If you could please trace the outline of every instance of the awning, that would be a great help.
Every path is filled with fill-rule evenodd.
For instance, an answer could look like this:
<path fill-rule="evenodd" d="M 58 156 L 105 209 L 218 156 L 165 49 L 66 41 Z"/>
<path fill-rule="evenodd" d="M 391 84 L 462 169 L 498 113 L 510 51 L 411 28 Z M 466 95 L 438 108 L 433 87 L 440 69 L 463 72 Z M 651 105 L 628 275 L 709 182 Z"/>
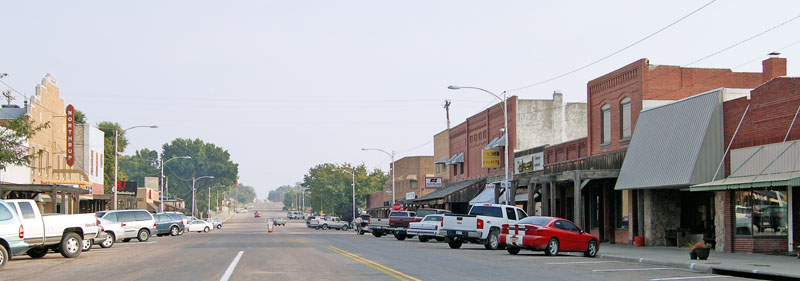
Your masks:
<path fill-rule="evenodd" d="M 488 189 L 484 188 L 484 190 L 473 199 L 469 201 L 470 206 L 471 205 L 480 204 L 484 204 L 488 203 L 489 204 L 494 203 L 495 189 Z"/>
<path fill-rule="evenodd" d="M 800 171 L 795 171 L 795 172 L 749 176 L 739 177 L 730 177 L 725 179 L 697 185 L 691 186 L 689 191 L 712 191 L 736 189 L 761 188 L 768 187 L 788 187 L 800 186 Z"/>
<path fill-rule="evenodd" d="M 434 162 L 434 164 L 447 164 L 449 160 L 446 156 L 445 156 Z"/>
<path fill-rule="evenodd" d="M 464 162 L 464 154 L 462 151 L 461 153 L 455 154 L 451 157 L 447 163 L 448 164 L 450 165 Z"/>
<path fill-rule="evenodd" d="M 730 165 L 733 170 L 728 178 L 711 182 L 691 186 L 689 191 L 706 191 L 771 187 L 800 186 L 800 172 L 796 168 L 796 162 L 800 155 L 800 143 L 793 141 L 741 148 L 731 151 Z"/>
<path fill-rule="evenodd" d="M 505 141 L 506 139 L 504 134 L 503 136 L 496 138 L 495 138 L 487 144 L 484 148 L 485 149 L 494 149 L 505 146 Z"/>
<path fill-rule="evenodd" d="M 416 199 L 415 201 L 423 201 L 430 200 L 445 199 L 455 193 L 461 192 L 475 185 L 482 184 L 486 181 L 483 179 L 473 179 L 449 184 L 443 188 L 422 196 Z M 468 191 L 466 196 L 471 196 Z M 465 198 L 464 201 L 459 201 L 462 202 L 467 201 Z M 477 193 L 477 190 L 474 192 Z"/>
<path fill-rule="evenodd" d="M 515 202 L 529 201 L 528 200 L 528 194 L 526 193 L 523 193 L 515 195 Z M 534 200 L 535 200 L 539 199 L 540 195 L 539 192 L 535 192 L 534 195 Z"/>
<path fill-rule="evenodd" d="M 414 174 L 415 175 L 410 175 L 406 176 L 406 180 L 417 180 L 417 176 Z"/>

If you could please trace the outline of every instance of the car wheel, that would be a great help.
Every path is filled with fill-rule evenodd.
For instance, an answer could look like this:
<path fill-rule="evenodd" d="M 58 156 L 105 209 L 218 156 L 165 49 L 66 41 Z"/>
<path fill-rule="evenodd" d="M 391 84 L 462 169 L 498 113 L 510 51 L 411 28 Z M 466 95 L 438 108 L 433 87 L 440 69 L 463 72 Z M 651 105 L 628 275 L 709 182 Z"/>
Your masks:
<path fill-rule="evenodd" d="M 106 239 L 100 244 L 101 248 L 109 248 L 113 246 L 115 239 L 115 237 L 113 233 L 109 232 L 108 231 Z"/>
<path fill-rule="evenodd" d="M 407 237 L 407 235 L 405 233 L 401 232 L 396 232 L 395 231 L 394 236 L 397 240 L 402 241 L 406 239 Z"/>
<path fill-rule="evenodd" d="M 145 229 L 141 229 L 138 234 L 137 237 L 138 241 L 143 242 L 144 242 L 148 241 L 150 237 L 150 233 L 146 230 Z"/>
<path fill-rule="evenodd" d="M 177 236 L 179 233 L 179 228 L 176 226 L 172 226 L 170 230 L 170 235 L 173 236 Z"/>
<path fill-rule="evenodd" d="M 82 252 L 85 252 L 90 251 L 91 248 L 93 243 L 93 240 L 89 239 L 85 239 L 83 240 L 82 241 Z"/>
<path fill-rule="evenodd" d="M 382 234 L 376 231 L 373 231 L 372 233 L 374 237 L 379 238 L 383 235 Z"/>
<path fill-rule="evenodd" d="M 34 259 L 42 258 L 43 257 L 47 254 L 48 250 L 49 249 L 43 248 L 34 248 L 29 250 L 25 253 L 29 256 Z"/>
<path fill-rule="evenodd" d="M 521 248 L 517 247 L 508 246 L 506 249 L 508 253 L 512 255 L 516 255 L 520 252 Z"/>
<path fill-rule="evenodd" d="M 82 239 L 78 234 L 70 232 L 65 234 L 62 238 L 61 242 L 58 247 L 60 254 L 66 258 L 74 258 L 79 256 L 81 252 L 82 248 Z"/>
<path fill-rule="evenodd" d="M 458 249 L 462 246 L 463 242 L 460 240 L 450 240 L 452 241 L 448 241 L 448 244 L 451 249 Z"/>
<path fill-rule="evenodd" d="M 204 232 L 206 233 L 210 231 L 210 228 L 207 226 L 206 226 L 203 231 Z"/>
<path fill-rule="evenodd" d="M 490 232 L 484 245 L 485 249 L 492 250 L 497 250 L 499 246 L 498 232 L 497 229 L 492 229 Z"/>
<path fill-rule="evenodd" d="M 598 251 L 598 246 L 596 241 L 594 240 L 590 240 L 587 247 L 586 251 L 584 252 L 584 256 L 587 257 L 595 257 Z"/>
<path fill-rule="evenodd" d="M 341 228 L 342 231 L 347 231 L 348 230 L 348 226 L 347 225 L 343 225 Z"/>
<path fill-rule="evenodd" d="M 545 249 L 545 255 L 550 256 L 555 256 L 558 254 L 559 248 L 559 241 L 555 238 L 551 238 L 547 245 Z"/>
<path fill-rule="evenodd" d="M 221 229 L 222 227 L 222 225 L 220 224 L 216 226 L 217 229 Z"/>
<path fill-rule="evenodd" d="M 8 260 L 8 253 L 5 247 L 4 246 L 0 246 L 0 268 L 3 268 L 7 262 Z"/>
<path fill-rule="evenodd" d="M 130 238 L 124 238 L 122 241 L 126 243 L 130 241 L 132 239 Z"/>
<path fill-rule="evenodd" d="M 429 239 L 430 238 L 426 237 L 420 235 L 419 237 L 418 235 L 418 240 L 423 243 L 427 242 Z"/>
<path fill-rule="evenodd" d="M 323 224 L 322 228 L 323 230 L 327 230 L 328 228 L 327 224 Z"/>

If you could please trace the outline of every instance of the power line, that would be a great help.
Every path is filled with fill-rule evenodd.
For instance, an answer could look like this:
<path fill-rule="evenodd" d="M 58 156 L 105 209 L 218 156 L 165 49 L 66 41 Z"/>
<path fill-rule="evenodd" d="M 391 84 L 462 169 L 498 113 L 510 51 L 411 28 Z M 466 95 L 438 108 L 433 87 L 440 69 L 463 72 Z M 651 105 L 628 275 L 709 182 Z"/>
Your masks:
<path fill-rule="evenodd" d="M 521 87 L 508 90 L 509 92 L 516 91 L 536 86 L 561 78 L 582 70 L 607 59 L 632 47 L 652 37 L 696 13 L 715 2 L 717 0 L 712 0 L 699 8 L 660 29 L 655 32 L 648 35 L 641 39 L 636 41 L 633 43 L 628 45 L 623 48 L 612 53 L 599 59 L 577 68 L 567 72 L 548 79 Z"/>

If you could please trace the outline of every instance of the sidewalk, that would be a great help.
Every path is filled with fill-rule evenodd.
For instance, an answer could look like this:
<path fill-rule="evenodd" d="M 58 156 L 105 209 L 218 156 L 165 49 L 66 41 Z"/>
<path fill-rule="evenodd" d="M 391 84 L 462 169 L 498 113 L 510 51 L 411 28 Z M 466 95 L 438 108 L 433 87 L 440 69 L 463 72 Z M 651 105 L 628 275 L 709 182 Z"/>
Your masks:
<path fill-rule="evenodd" d="M 737 253 L 724 253 L 712 251 L 708 260 L 690 260 L 688 248 L 650 246 L 646 247 L 636 247 L 632 245 L 619 245 L 602 243 L 598 254 L 600 258 L 643 263 L 681 268 L 708 273 L 714 273 L 719 270 L 740 272 L 754 275 L 757 279 L 759 275 L 770 275 L 779 277 L 800 278 L 800 260 L 793 256 Z"/>

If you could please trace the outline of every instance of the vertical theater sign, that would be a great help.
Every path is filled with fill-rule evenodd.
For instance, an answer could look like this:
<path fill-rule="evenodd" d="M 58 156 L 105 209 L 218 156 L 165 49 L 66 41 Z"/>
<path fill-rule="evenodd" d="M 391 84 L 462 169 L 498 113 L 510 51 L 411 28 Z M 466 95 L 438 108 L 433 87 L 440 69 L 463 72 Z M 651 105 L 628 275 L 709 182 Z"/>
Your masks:
<path fill-rule="evenodd" d="M 75 158 L 75 126 L 74 114 L 75 110 L 71 104 L 66 107 L 66 162 L 68 166 L 74 166 Z"/>

